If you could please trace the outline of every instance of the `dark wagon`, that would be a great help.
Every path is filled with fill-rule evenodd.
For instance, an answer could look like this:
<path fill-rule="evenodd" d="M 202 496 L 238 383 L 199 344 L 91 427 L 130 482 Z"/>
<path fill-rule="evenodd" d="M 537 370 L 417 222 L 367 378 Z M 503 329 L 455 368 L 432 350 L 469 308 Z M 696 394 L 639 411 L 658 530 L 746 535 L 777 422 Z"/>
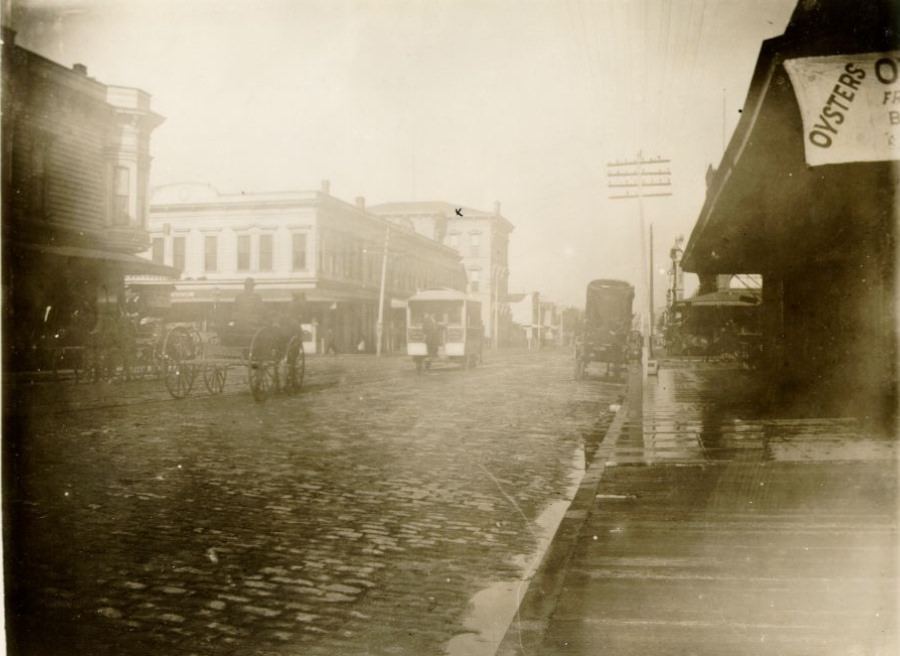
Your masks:
<path fill-rule="evenodd" d="M 629 283 L 617 280 L 599 279 L 590 282 L 587 287 L 585 312 L 582 328 L 575 341 L 575 378 L 582 378 L 588 365 L 595 362 L 605 363 L 607 376 L 611 371 L 616 371 L 628 360 L 631 329 L 634 289 Z"/>

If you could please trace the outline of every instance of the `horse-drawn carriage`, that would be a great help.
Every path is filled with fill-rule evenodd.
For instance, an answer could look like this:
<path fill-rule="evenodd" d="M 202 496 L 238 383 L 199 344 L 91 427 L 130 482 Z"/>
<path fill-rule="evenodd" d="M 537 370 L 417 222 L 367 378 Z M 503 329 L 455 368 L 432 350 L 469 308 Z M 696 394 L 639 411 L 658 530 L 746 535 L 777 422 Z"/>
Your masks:
<path fill-rule="evenodd" d="M 592 362 L 606 363 L 606 375 L 615 372 L 633 356 L 633 338 L 631 328 L 634 289 L 629 283 L 616 280 L 601 279 L 590 282 L 587 288 L 585 313 L 582 328 L 575 342 L 575 378 L 583 378 L 587 368 Z"/>
<path fill-rule="evenodd" d="M 165 387 L 174 398 L 183 398 L 189 394 L 198 378 L 202 378 L 205 387 L 212 394 L 219 394 L 224 390 L 229 373 L 232 369 L 245 369 L 249 388 L 255 400 L 261 402 L 275 392 L 295 393 L 301 389 L 305 371 L 305 357 L 302 331 L 299 326 L 288 324 L 256 326 L 232 322 L 215 331 L 203 333 L 192 326 L 176 326 L 167 332 L 161 348 Z"/>

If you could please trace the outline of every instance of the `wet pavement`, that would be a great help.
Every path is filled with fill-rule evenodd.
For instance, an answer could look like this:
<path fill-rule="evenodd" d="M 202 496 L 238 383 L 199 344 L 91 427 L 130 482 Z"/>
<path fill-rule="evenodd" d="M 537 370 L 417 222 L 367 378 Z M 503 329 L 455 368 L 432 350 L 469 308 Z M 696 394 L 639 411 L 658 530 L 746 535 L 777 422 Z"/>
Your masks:
<path fill-rule="evenodd" d="M 5 437 L 5 502 L 9 653 L 32 656 L 76 654 L 461 654 L 490 653 L 506 627 L 491 620 L 502 607 L 513 613 L 521 593 L 521 578 L 534 568 L 579 479 L 586 453 L 593 453 L 612 419 L 609 405 L 623 393 L 623 381 L 573 381 L 571 352 L 487 354 L 485 366 L 469 371 L 445 365 L 419 376 L 408 359 L 352 356 L 310 358 L 306 388 L 298 395 L 255 404 L 237 370 L 219 397 L 198 391 L 182 401 L 171 400 L 158 380 L 116 384 L 19 384 L 7 390 L 9 420 Z"/>
<path fill-rule="evenodd" d="M 633 370 L 631 392 L 584 480 L 498 654 L 679 654 L 892 655 L 898 652 L 897 559 L 897 437 L 875 433 L 858 420 L 772 416 L 762 410 L 760 384 L 747 372 L 733 366 L 671 361 L 641 383 L 641 372 Z"/>

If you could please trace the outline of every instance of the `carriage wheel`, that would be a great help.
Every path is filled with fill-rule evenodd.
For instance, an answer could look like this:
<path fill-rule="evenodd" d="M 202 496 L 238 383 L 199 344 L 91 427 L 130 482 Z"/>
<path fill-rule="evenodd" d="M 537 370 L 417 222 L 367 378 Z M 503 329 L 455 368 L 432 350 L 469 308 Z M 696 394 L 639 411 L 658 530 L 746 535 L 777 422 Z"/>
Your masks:
<path fill-rule="evenodd" d="M 248 353 L 248 381 L 252 395 L 257 402 L 262 402 L 279 387 L 277 364 L 280 359 L 278 333 L 273 329 L 266 326 L 256 331 L 251 341 Z"/>
<path fill-rule="evenodd" d="M 285 359 L 286 369 L 283 384 L 284 391 L 288 393 L 293 393 L 297 392 L 301 389 L 305 373 L 305 353 L 303 347 L 302 336 L 293 336 L 288 343 L 285 354 Z"/>
<path fill-rule="evenodd" d="M 197 372 L 196 366 L 188 362 L 196 356 L 196 345 L 189 332 L 183 328 L 175 328 L 166 335 L 162 350 L 162 359 L 164 363 L 164 381 L 167 389 L 174 398 L 183 398 L 191 391 Z"/>
<path fill-rule="evenodd" d="M 164 380 L 166 387 L 172 397 L 178 399 L 185 398 L 190 392 L 193 387 L 197 372 L 197 367 L 195 365 L 180 361 L 178 362 L 170 362 Z"/>
<path fill-rule="evenodd" d="M 203 370 L 203 377 L 204 383 L 208 391 L 212 394 L 220 394 L 224 389 L 227 376 L 227 368 L 219 365 L 214 365 L 210 367 Z"/>
<path fill-rule="evenodd" d="M 277 381 L 276 368 L 272 362 L 251 362 L 248 367 L 248 375 L 250 388 L 254 399 L 258 402 L 263 402 L 276 390 L 278 385 Z"/>
<path fill-rule="evenodd" d="M 168 362 L 165 356 L 165 345 L 170 333 L 166 332 L 159 337 L 153 345 L 152 355 L 153 365 L 153 377 L 156 379 L 163 378 L 167 371 Z"/>

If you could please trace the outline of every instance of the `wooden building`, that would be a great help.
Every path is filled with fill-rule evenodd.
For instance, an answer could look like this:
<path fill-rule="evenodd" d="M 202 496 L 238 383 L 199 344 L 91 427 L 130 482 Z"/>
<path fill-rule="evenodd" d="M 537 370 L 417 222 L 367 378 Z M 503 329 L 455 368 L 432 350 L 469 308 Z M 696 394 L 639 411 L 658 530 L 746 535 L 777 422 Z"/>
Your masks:
<path fill-rule="evenodd" d="M 900 125 L 900 49 L 896 3 L 886 0 L 862 3 L 846 0 L 804 0 L 799 3 L 784 34 L 763 43 L 741 118 L 719 166 L 709 175 L 706 201 L 684 254 L 683 267 L 712 282 L 717 274 L 762 274 L 762 324 L 765 373 L 772 381 L 773 399 L 806 414 L 856 415 L 892 422 L 897 404 L 896 230 Z"/>
<path fill-rule="evenodd" d="M 124 295 L 124 276 L 129 273 L 176 275 L 175 270 L 150 263 L 136 256 L 149 242 L 146 224 L 150 165 L 149 146 L 151 132 L 164 120 L 150 109 L 150 95 L 138 89 L 106 85 L 89 77 L 85 66 L 76 63 L 72 70 L 16 45 L 14 32 L 4 28 L 2 52 L 2 221 L 5 252 L 3 273 L 7 368 L 31 368 L 38 365 L 36 355 L 49 340 L 90 330 L 99 314 L 118 305 Z"/>

